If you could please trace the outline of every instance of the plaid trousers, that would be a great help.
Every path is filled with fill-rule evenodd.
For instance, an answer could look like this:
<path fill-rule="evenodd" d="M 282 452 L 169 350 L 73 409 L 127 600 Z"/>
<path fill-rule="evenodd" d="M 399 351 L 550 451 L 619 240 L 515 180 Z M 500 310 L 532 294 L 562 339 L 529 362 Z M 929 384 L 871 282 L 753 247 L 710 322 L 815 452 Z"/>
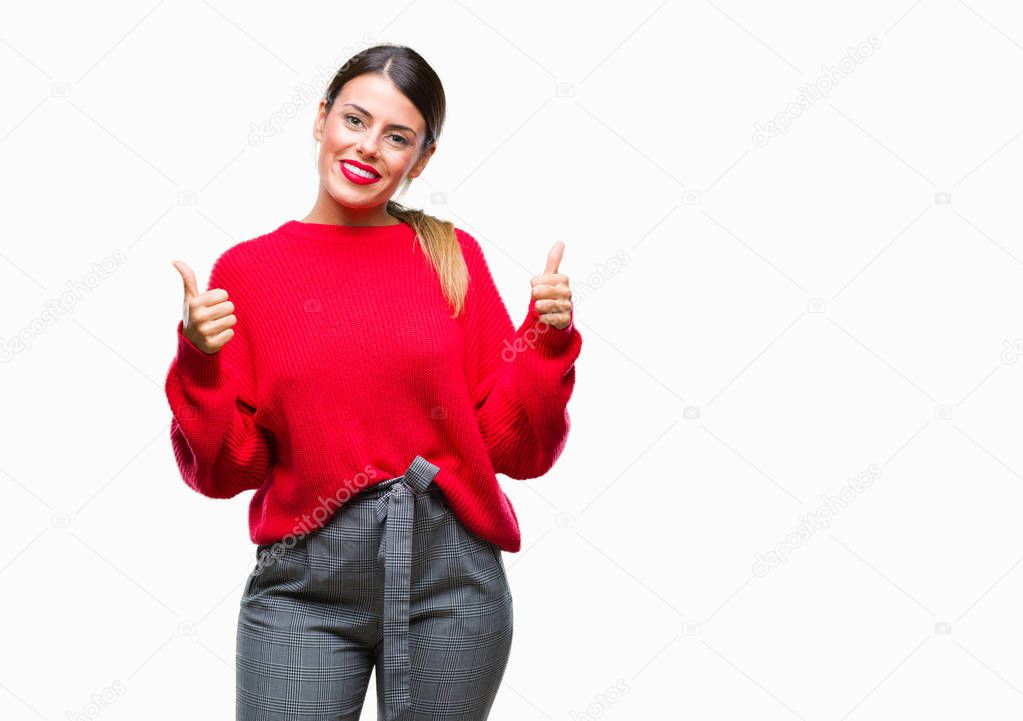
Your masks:
<path fill-rule="evenodd" d="M 433 479 L 438 467 L 417 454 L 405 474 L 365 488 L 339 507 L 325 525 L 291 543 L 259 545 L 257 563 L 245 584 L 238 621 L 236 721 L 358 721 L 372 670 L 375 665 L 379 721 L 482 721 L 487 718 L 509 659 L 513 629 L 512 598 L 499 546 L 474 535 L 456 518 Z"/>

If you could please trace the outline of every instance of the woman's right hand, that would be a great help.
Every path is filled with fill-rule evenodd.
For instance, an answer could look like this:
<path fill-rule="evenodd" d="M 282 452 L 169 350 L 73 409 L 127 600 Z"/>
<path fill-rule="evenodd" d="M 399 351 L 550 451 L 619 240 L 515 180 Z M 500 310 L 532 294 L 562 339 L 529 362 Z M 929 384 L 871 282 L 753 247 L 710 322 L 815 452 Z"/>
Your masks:
<path fill-rule="evenodd" d="M 184 284 L 183 333 L 193 344 L 208 354 L 213 354 L 220 350 L 234 335 L 233 327 L 236 322 L 233 303 L 229 300 L 227 291 L 219 288 L 212 288 L 202 293 L 198 292 L 195 274 L 188 265 L 181 261 L 172 261 L 181 276 Z"/>

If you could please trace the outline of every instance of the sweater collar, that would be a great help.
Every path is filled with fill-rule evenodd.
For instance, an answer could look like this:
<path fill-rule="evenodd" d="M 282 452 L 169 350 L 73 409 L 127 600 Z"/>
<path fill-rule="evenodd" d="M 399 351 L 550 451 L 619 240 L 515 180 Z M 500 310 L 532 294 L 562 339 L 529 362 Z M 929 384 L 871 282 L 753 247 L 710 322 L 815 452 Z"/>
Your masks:
<path fill-rule="evenodd" d="M 311 223 L 295 220 L 288 220 L 277 230 L 296 236 L 316 240 L 322 240 L 339 243 L 376 242 L 400 238 L 406 239 L 414 235 L 414 231 L 408 224 L 401 222 L 392 225 L 370 226 L 352 226 L 316 223 Z"/>

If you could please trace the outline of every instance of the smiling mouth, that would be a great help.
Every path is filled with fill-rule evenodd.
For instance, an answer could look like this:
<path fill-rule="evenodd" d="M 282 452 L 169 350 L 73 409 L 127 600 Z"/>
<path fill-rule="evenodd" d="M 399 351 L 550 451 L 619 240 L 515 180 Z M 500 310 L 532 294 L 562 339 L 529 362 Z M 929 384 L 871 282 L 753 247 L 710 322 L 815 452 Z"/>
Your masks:
<path fill-rule="evenodd" d="M 375 179 L 380 177 L 380 175 L 371 171 L 367 171 L 352 164 L 347 161 L 342 160 L 341 163 L 346 170 L 360 177 L 367 179 Z"/>

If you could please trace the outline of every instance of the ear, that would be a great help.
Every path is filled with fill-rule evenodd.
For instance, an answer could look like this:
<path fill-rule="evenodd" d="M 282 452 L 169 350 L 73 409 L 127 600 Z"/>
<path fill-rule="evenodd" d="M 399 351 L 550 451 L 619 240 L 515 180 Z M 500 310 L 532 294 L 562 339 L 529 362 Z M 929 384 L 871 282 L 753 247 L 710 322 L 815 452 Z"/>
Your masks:
<path fill-rule="evenodd" d="M 314 121 L 313 136 L 315 140 L 322 142 L 323 135 L 326 118 L 325 107 L 326 103 L 326 99 L 321 99 L 319 103 L 319 107 L 317 115 Z"/>
<path fill-rule="evenodd" d="M 414 178 L 421 174 L 438 146 L 434 143 L 421 155 L 407 175 L 408 178 Z"/>

